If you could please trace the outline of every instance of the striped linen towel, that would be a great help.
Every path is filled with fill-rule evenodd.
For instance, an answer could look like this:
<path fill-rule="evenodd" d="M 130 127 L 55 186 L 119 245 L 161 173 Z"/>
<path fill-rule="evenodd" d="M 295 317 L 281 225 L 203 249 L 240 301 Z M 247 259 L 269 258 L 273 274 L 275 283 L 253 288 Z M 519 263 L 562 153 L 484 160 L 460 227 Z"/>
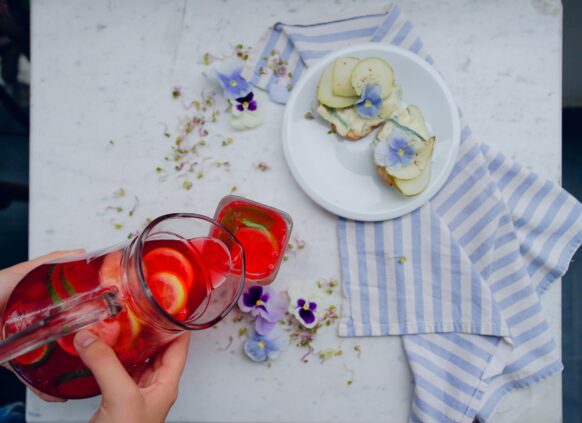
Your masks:
<path fill-rule="evenodd" d="M 409 420 L 413 422 L 457 422 L 488 421 L 505 392 L 534 383 L 562 371 L 559 349 L 551 334 L 540 303 L 540 297 L 551 283 L 564 274 L 573 255 L 582 242 L 582 205 L 560 187 L 539 177 L 474 139 L 468 126 L 463 124 L 460 152 L 452 174 L 442 190 L 428 204 L 405 216 L 385 222 L 368 223 L 338 219 L 338 230 L 344 297 L 339 331 L 341 336 L 368 336 L 401 335 L 416 385 Z M 286 99 L 284 87 L 297 81 L 304 69 L 329 52 L 349 45 L 369 41 L 389 43 L 409 49 L 429 62 L 433 62 L 410 22 L 403 17 L 397 5 L 393 5 L 383 12 L 319 23 L 292 25 L 278 23 L 266 33 L 257 49 L 259 55 L 250 61 L 246 76 L 255 85 L 270 92 L 273 99 L 283 103 Z M 291 81 L 264 71 L 271 50 L 277 50 L 292 72 Z"/>

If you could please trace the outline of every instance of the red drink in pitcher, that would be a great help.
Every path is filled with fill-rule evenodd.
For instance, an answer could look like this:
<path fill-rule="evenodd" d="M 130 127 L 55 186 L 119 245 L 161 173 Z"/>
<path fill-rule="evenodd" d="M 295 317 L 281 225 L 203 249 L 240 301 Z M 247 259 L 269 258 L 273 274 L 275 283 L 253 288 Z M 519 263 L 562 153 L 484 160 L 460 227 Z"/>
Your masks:
<path fill-rule="evenodd" d="M 160 348 L 185 330 L 207 328 L 223 318 L 238 299 L 244 282 L 244 266 L 242 248 L 233 235 L 212 220 L 199 215 L 175 214 L 156 219 L 130 245 L 120 248 L 57 261 L 39 266 L 21 280 L 9 298 L 3 318 L 2 339 L 15 335 L 3 342 L 0 352 L 11 358 L 8 351 L 26 336 L 29 342 L 24 354 L 12 359 L 11 366 L 29 383 L 44 393 L 63 398 L 85 398 L 100 393 L 95 379 L 79 358 L 73 344 L 74 331 L 87 326 L 113 348 L 130 374 L 136 377 L 147 367 Z"/>

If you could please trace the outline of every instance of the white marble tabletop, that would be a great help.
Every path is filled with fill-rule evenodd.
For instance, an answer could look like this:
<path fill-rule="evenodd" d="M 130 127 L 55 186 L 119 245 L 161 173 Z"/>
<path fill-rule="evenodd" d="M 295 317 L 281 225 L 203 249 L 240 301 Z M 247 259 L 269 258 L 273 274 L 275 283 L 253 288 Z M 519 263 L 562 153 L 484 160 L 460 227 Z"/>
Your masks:
<path fill-rule="evenodd" d="M 296 185 L 285 164 L 279 140 L 283 107 L 268 102 L 264 93 L 259 95 L 268 118 L 263 127 L 244 133 L 233 133 L 224 119 L 212 127 L 207 150 L 216 159 L 231 161 L 230 170 L 212 170 L 186 190 L 174 172 L 161 182 L 156 167 L 169 167 L 163 159 L 172 144 L 163 134 L 165 128 L 174 135 L 179 118 L 186 113 L 180 101 L 171 99 L 172 86 L 181 86 L 185 98 L 194 98 L 207 84 L 201 57 L 205 52 L 224 53 L 238 43 L 252 45 L 268 25 L 276 21 L 295 22 L 331 14 L 360 13 L 363 8 L 385 7 L 386 1 L 313 0 L 193 1 L 131 0 L 118 1 L 64 0 L 33 0 L 32 5 L 32 70 L 30 256 L 58 249 L 81 247 L 89 249 L 114 244 L 141 227 L 147 218 L 169 212 L 188 211 L 212 214 L 219 199 L 237 185 L 237 192 L 288 211 L 295 220 L 295 234 L 306 240 L 306 248 L 285 262 L 276 284 L 283 288 L 289 281 L 340 277 L 334 217 L 316 206 Z M 478 138 L 550 179 L 561 180 L 561 60 L 562 12 L 559 0 L 426 1 L 401 0 L 401 8 L 415 24 Z M 244 358 L 232 323 L 194 334 L 178 400 L 167 419 L 171 422 L 406 422 L 412 390 L 410 372 L 398 337 L 341 340 L 330 330 L 320 338 L 321 345 L 342 346 L 346 355 L 322 364 L 314 360 L 307 364 L 300 363 L 301 350 L 291 347 L 270 367 L 254 364 Z M 498 407 L 493 422 L 561 422 L 561 378 L 557 376 L 531 387 L 509 394 Z M 26 416 L 30 422 L 87 421 L 99 398 L 62 404 L 48 404 L 29 393 Z M 541 300 L 556 338 L 560 342 L 560 283 L 554 284 Z M 268 173 L 255 169 L 261 160 L 272 166 Z M 223 148 L 220 141 L 231 135 L 235 142 Z M 227 351 L 222 351 L 233 332 L 236 340 Z M 113 194 L 122 187 L 126 194 L 122 199 Z M 360 358 L 352 349 L 361 344 Z M 131 217 L 127 211 L 137 204 Z"/>

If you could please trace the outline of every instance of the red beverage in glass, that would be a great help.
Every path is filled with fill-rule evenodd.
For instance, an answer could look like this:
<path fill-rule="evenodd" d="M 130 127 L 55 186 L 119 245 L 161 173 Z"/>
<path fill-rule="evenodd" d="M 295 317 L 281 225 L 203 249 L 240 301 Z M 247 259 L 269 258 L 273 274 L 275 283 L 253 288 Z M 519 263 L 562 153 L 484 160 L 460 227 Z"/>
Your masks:
<path fill-rule="evenodd" d="M 235 236 L 242 246 L 245 256 L 245 277 L 247 281 L 266 285 L 272 282 L 276 277 L 287 247 L 292 228 L 292 219 L 288 214 L 280 210 L 237 196 L 227 196 L 222 199 L 215 213 L 215 219 Z"/>
<path fill-rule="evenodd" d="M 157 218 L 129 245 L 41 265 L 25 276 L 19 283 L 9 298 L 2 321 L 2 339 L 10 338 L 0 343 L 0 357 L 9 357 L 11 366 L 31 385 L 45 393 L 62 398 L 85 398 L 99 394 L 99 389 L 91 373 L 81 361 L 73 345 L 74 331 L 86 326 L 112 347 L 130 374 L 136 378 L 148 366 L 159 349 L 185 330 L 208 328 L 222 319 L 236 302 L 244 284 L 244 267 L 242 247 L 230 233 L 210 219 L 198 215 L 176 214 Z M 24 337 L 28 340 L 25 354 L 13 358 L 10 353 Z"/>

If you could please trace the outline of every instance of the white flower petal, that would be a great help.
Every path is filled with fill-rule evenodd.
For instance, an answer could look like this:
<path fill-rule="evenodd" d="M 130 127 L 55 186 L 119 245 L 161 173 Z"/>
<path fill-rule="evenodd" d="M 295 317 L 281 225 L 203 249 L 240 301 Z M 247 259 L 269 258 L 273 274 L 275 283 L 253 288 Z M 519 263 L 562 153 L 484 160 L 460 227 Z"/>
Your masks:
<path fill-rule="evenodd" d="M 262 114 L 258 109 L 254 111 L 245 110 L 241 112 L 236 107 L 232 107 L 231 118 L 231 124 L 234 128 L 238 130 L 242 130 L 254 128 L 260 125 L 263 121 Z"/>
<path fill-rule="evenodd" d="M 291 314 L 306 327 L 314 327 L 321 319 L 330 303 L 330 299 L 319 289 L 315 283 L 311 282 L 307 283 L 295 283 L 290 286 L 287 291 L 289 295 L 290 300 L 288 312 Z M 306 304 L 313 302 L 317 305 L 315 312 L 316 319 L 313 324 L 306 325 L 300 317 L 299 314 L 299 309 L 296 302 L 300 299 L 305 300 Z"/>

